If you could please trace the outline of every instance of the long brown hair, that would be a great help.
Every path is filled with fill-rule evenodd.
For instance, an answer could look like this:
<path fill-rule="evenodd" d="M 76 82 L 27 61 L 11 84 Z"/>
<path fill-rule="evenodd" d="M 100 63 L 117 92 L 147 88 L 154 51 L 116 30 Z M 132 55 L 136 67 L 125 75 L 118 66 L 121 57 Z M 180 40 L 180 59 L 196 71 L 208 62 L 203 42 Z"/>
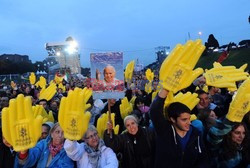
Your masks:
<path fill-rule="evenodd" d="M 222 148 L 222 152 L 219 158 L 221 159 L 219 160 L 227 160 L 231 159 L 235 157 L 238 151 L 242 151 L 241 152 L 243 156 L 243 160 L 245 158 L 249 158 L 249 146 L 248 141 L 249 143 L 248 131 L 246 125 L 243 123 L 239 123 L 235 125 L 234 125 L 231 131 L 224 137 L 223 142 Z M 244 140 L 243 140 L 241 145 L 240 146 L 235 142 L 232 139 L 232 132 L 238 128 L 239 126 L 243 126 L 245 130 L 245 135 Z"/>

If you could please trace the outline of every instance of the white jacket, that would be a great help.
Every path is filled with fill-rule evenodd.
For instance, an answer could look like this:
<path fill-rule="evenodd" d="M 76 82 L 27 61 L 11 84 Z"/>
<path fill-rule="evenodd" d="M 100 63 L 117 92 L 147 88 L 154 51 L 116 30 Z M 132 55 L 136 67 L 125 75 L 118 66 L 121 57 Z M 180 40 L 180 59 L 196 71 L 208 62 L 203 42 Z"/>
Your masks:
<path fill-rule="evenodd" d="M 68 157 L 75 161 L 77 161 L 77 167 L 80 168 L 92 168 L 91 164 L 89 163 L 88 154 L 85 150 L 84 147 L 85 144 L 83 143 L 79 143 L 75 141 L 71 141 L 67 139 L 66 140 L 64 144 L 64 148 L 66 152 Z M 99 160 L 99 164 L 98 167 L 105 168 L 118 168 L 118 161 L 116 155 L 111 148 L 105 147 L 107 146 L 102 146 L 101 149 L 101 156 Z"/>

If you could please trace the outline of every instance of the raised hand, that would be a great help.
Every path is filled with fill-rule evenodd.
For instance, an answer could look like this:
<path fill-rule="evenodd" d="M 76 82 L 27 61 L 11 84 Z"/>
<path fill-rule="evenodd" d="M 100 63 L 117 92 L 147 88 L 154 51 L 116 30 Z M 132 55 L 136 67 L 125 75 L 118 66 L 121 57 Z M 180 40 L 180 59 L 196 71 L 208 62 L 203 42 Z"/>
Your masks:
<path fill-rule="evenodd" d="M 145 73 L 146 77 L 149 82 L 152 82 L 154 78 L 154 73 L 150 70 L 152 69 L 147 69 Z"/>
<path fill-rule="evenodd" d="M 66 90 L 66 88 L 61 82 L 58 86 L 58 88 L 62 89 L 63 92 L 67 91 Z"/>
<path fill-rule="evenodd" d="M 97 128 L 98 134 L 100 138 L 103 138 L 104 132 L 106 129 L 106 127 L 109 131 L 113 129 L 113 123 L 115 126 L 115 114 L 113 113 L 111 113 L 111 121 L 109 121 L 108 112 L 103 114 L 102 115 L 102 116 L 98 118 L 97 123 Z M 117 135 L 119 131 L 119 125 L 116 125 L 114 129 L 114 133 Z"/>
<path fill-rule="evenodd" d="M 89 121 L 91 116 L 90 112 L 85 112 L 91 105 L 87 103 L 87 102 L 92 94 L 92 90 L 86 88 L 82 89 L 78 88 L 75 88 L 74 91 L 69 91 L 68 96 L 61 99 L 61 101 L 59 109 L 59 113 L 58 117 L 60 125 L 63 129 L 65 138 L 72 140 L 80 140 L 86 131 L 88 127 Z"/>
<path fill-rule="evenodd" d="M 35 105 L 37 106 L 32 106 L 32 108 L 33 114 L 35 118 L 39 115 L 41 115 L 43 118 L 43 123 L 47 122 L 48 121 L 53 122 L 54 124 L 54 119 L 52 111 L 49 111 L 49 114 L 47 113 L 45 109 L 44 109 L 42 105 Z"/>
<path fill-rule="evenodd" d="M 118 107 L 120 107 L 120 111 L 122 119 L 123 119 L 133 111 L 133 107 L 131 103 L 129 103 L 127 97 L 124 97 L 121 102 L 120 106 Z"/>
<path fill-rule="evenodd" d="M 36 145 L 37 141 L 41 135 L 41 131 L 43 118 L 39 115 L 35 118 L 33 114 L 32 108 L 31 97 L 27 96 L 25 98 L 23 94 L 19 94 L 16 99 L 11 99 L 9 105 L 9 107 L 3 109 L 2 114 L 2 127 L 3 135 L 8 142 L 12 145 L 15 151 L 23 151 L 33 147 Z"/>
<path fill-rule="evenodd" d="M 124 74 L 125 76 L 125 80 L 126 82 L 130 82 L 132 79 L 134 68 L 135 61 L 134 60 L 130 62 L 129 62 L 126 67 Z"/>
<path fill-rule="evenodd" d="M 148 95 L 149 94 L 152 92 L 152 82 L 149 82 L 145 84 L 145 91 Z"/>
<path fill-rule="evenodd" d="M 227 115 L 226 116 L 227 119 L 233 122 L 241 122 L 244 116 L 244 115 L 250 111 L 250 78 L 249 78 L 243 82 L 237 91 L 237 93 L 235 97 L 230 104 L 229 111 Z"/>
<path fill-rule="evenodd" d="M 174 97 L 172 92 L 169 92 L 164 104 L 164 108 L 165 107 L 174 102 L 179 102 L 184 104 L 191 110 L 198 104 L 200 100 L 199 101 L 198 94 L 189 92 L 188 92 L 184 94 L 180 92 L 181 93 L 179 93 L 175 96 Z"/>
<path fill-rule="evenodd" d="M 40 76 L 39 81 L 39 85 L 42 89 L 45 88 L 47 83 L 46 84 L 46 79 L 42 76 Z"/>
<path fill-rule="evenodd" d="M 155 98 L 159 91 L 160 90 L 157 90 L 153 92 L 152 95 L 152 99 L 151 99 L 153 103 L 154 98 Z"/>
<path fill-rule="evenodd" d="M 17 89 L 17 86 L 15 82 L 13 81 L 11 81 L 11 86 L 13 89 Z"/>
<path fill-rule="evenodd" d="M 55 83 L 51 82 L 49 86 L 46 88 L 42 88 L 42 90 L 40 92 L 39 98 L 40 100 L 45 99 L 49 101 L 54 95 L 55 95 L 56 91 L 57 88 Z"/>
<path fill-rule="evenodd" d="M 133 108 L 135 102 L 136 96 L 134 96 L 130 99 L 129 103 L 133 104 L 132 105 Z"/>
<path fill-rule="evenodd" d="M 183 46 L 179 44 L 176 47 L 164 61 L 161 66 L 159 74 L 160 74 L 160 81 L 164 89 L 171 91 L 175 93 L 180 90 L 189 86 L 199 75 L 203 73 L 203 69 L 199 68 L 198 68 L 193 71 L 193 69 L 195 66 L 205 48 L 202 44 L 201 40 L 192 41 L 190 40 Z"/>
<path fill-rule="evenodd" d="M 208 70 L 203 74 L 206 79 L 206 84 L 209 86 L 214 86 L 220 88 L 227 88 L 231 91 L 233 91 L 237 90 L 236 83 L 236 81 L 244 80 L 247 78 L 248 74 L 247 72 L 244 72 L 245 68 L 246 68 L 247 64 L 245 64 L 237 70 L 235 66 L 222 66 L 220 63 L 216 62 L 212 65 L 214 66 L 212 69 Z"/>
<path fill-rule="evenodd" d="M 36 77 L 34 73 L 35 72 L 32 72 L 29 77 L 30 84 L 33 85 L 34 85 L 36 81 Z"/>
<path fill-rule="evenodd" d="M 62 83 L 62 82 L 64 78 L 65 77 L 60 77 L 56 75 L 55 74 L 54 81 L 57 85 L 58 84 Z"/>

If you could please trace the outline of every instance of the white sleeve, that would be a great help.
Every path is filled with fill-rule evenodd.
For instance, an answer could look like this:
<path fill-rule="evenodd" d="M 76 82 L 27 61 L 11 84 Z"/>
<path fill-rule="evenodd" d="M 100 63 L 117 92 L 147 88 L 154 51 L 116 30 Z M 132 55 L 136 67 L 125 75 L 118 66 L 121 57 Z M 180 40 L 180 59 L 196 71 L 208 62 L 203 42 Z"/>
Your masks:
<path fill-rule="evenodd" d="M 118 168 L 118 161 L 116 155 L 113 151 L 112 149 L 107 147 L 105 150 L 106 163 L 108 163 L 104 166 L 102 167 L 104 168 Z"/>
<path fill-rule="evenodd" d="M 79 161 L 82 157 L 85 151 L 84 148 L 84 143 L 79 144 L 78 142 L 74 141 L 73 141 L 66 139 L 64 143 L 64 148 L 66 152 L 68 157 L 75 161 Z"/>

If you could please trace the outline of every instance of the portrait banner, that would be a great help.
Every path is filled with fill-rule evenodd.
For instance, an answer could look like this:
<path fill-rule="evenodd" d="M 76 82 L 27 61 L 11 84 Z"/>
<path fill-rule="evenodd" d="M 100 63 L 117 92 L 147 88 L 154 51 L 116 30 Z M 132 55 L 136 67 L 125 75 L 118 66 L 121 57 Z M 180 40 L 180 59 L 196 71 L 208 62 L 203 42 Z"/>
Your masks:
<path fill-rule="evenodd" d="M 106 53 L 94 53 L 90 54 L 91 70 L 91 86 L 93 90 L 93 98 L 96 99 L 116 99 L 123 98 L 125 94 L 124 91 L 124 82 L 123 61 L 123 53 L 121 52 L 110 52 Z"/>

